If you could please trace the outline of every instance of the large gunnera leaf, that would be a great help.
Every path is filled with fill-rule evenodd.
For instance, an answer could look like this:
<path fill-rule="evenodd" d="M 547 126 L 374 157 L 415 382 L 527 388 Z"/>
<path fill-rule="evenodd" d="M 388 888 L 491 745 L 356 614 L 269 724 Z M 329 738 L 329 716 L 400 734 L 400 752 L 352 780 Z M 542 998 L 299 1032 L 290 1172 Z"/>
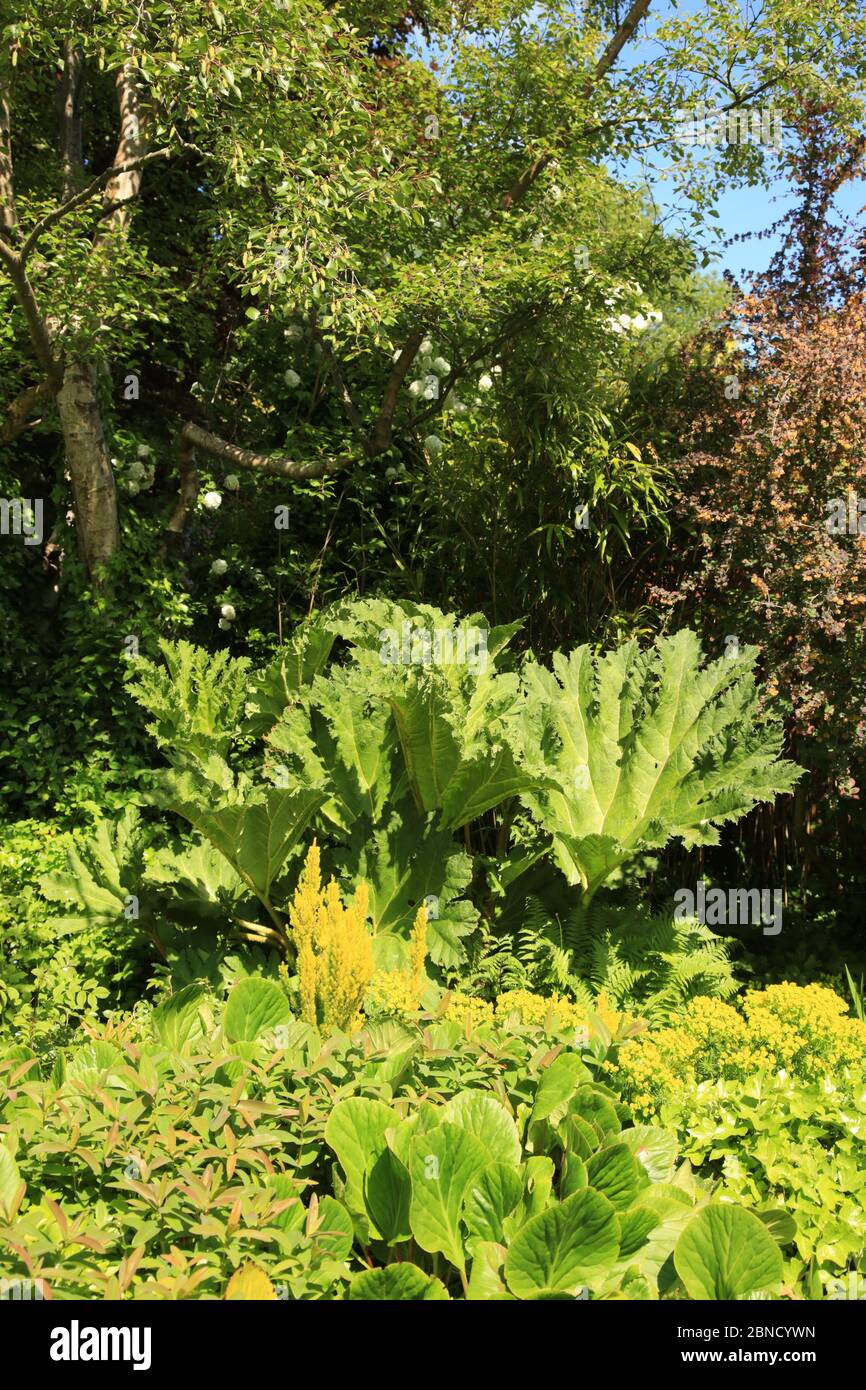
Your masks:
<path fill-rule="evenodd" d="M 718 843 L 718 825 L 741 818 L 757 804 L 792 789 L 802 769 L 781 759 L 782 726 L 761 710 L 753 675 L 756 647 L 704 664 L 697 636 L 686 629 L 642 652 L 634 640 L 596 660 L 585 645 L 569 655 L 554 655 L 553 672 L 533 663 L 524 668 L 527 702 L 524 718 L 526 746 L 539 748 L 549 783 L 523 793 L 523 801 L 553 838 L 555 855 L 570 881 L 591 894 L 617 868 L 636 853 L 680 838 L 686 845 Z"/>

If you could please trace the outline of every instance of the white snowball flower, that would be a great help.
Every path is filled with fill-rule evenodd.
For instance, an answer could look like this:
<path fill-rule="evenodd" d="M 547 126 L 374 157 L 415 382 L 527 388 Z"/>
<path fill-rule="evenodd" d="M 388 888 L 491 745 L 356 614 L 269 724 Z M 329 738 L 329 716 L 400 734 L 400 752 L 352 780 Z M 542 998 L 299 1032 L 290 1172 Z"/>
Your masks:
<path fill-rule="evenodd" d="M 642 332 L 649 326 L 649 321 L 643 314 L 639 314 L 632 319 L 632 326 L 635 331 Z"/>
<path fill-rule="evenodd" d="M 433 370 L 440 375 L 447 375 L 451 370 L 451 365 L 441 355 L 433 359 L 432 366 Z"/>
<path fill-rule="evenodd" d="M 438 378 L 434 375 L 428 375 L 425 379 L 423 394 L 424 399 L 430 401 L 438 399 L 439 389 L 439 383 Z"/>
<path fill-rule="evenodd" d="M 424 444 L 429 453 L 434 454 L 441 454 L 443 447 L 442 442 L 438 436 L 431 434 L 424 439 Z"/>
<path fill-rule="evenodd" d="M 284 382 L 291 388 L 295 388 L 300 385 L 301 378 L 297 372 L 292 369 L 288 369 L 284 375 Z"/>
<path fill-rule="evenodd" d="M 137 447 L 137 455 L 139 459 L 144 459 L 150 456 L 152 450 L 148 444 L 140 443 Z"/>
<path fill-rule="evenodd" d="M 432 354 L 433 350 L 433 346 L 431 341 L 429 338 L 425 338 L 420 344 L 419 351 L 422 356 L 428 356 Z"/>
<path fill-rule="evenodd" d="M 653 309 L 648 312 L 646 317 L 650 323 L 659 323 L 663 321 L 663 311 Z"/>
<path fill-rule="evenodd" d="M 220 619 L 218 622 L 218 627 L 223 630 L 229 630 L 231 626 L 230 622 L 224 619 Z"/>
<path fill-rule="evenodd" d="M 223 559 L 220 558 L 213 561 L 210 567 L 210 573 L 216 576 L 220 576 L 226 573 L 228 569 L 227 562 Z"/>
<path fill-rule="evenodd" d="M 238 490 L 240 485 L 238 475 L 231 474 L 226 476 L 225 480 L 225 485 L 229 490 Z"/>
<path fill-rule="evenodd" d="M 139 493 L 140 489 L 138 484 L 134 481 L 130 481 L 127 485 L 127 489 L 130 495 L 135 496 Z"/>
<path fill-rule="evenodd" d="M 493 385 L 493 380 L 490 374 L 484 373 L 479 377 L 477 385 L 479 390 L 484 391 L 489 391 Z"/>
<path fill-rule="evenodd" d="M 420 396 L 424 392 L 425 384 L 423 380 L 417 379 L 412 382 L 408 388 L 408 392 L 411 397 L 416 398 Z"/>
<path fill-rule="evenodd" d="M 211 491 L 204 494 L 203 503 L 206 508 L 214 510 L 220 507 L 222 501 L 222 497 L 220 493 L 215 491 Z"/>
<path fill-rule="evenodd" d="M 230 604 L 223 604 L 220 609 L 221 617 L 229 622 L 233 621 L 236 617 L 236 609 Z"/>
<path fill-rule="evenodd" d="M 138 482 L 144 478 L 146 471 L 143 464 L 136 458 L 129 466 L 128 471 L 128 475 L 131 481 Z"/>
<path fill-rule="evenodd" d="M 467 414 L 468 407 L 461 401 L 456 401 L 453 405 L 452 409 L 454 414 L 460 416 Z"/>

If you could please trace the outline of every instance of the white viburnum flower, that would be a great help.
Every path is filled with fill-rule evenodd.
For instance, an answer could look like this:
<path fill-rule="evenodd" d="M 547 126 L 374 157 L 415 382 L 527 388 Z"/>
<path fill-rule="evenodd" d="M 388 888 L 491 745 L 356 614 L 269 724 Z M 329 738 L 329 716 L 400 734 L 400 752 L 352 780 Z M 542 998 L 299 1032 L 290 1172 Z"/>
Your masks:
<path fill-rule="evenodd" d="M 231 474 L 226 476 L 225 480 L 224 480 L 226 488 L 233 490 L 238 490 L 240 485 L 238 475 Z"/>
<path fill-rule="evenodd" d="M 214 510 L 220 507 L 222 500 L 222 496 L 219 492 L 213 491 L 209 491 L 203 495 L 203 504 L 206 508 Z"/>
<path fill-rule="evenodd" d="M 145 443 L 140 443 L 137 447 L 137 455 L 139 459 L 144 459 L 150 456 L 152 451 L 151 447 Z"/>
<path fill-rule="evenodd" d="M 478 389 L 482 391 L 489 391 L 493 385 L 493 380 L 491 375 L 487 373 L 483 373 L 478 380 Z"/>
<path fill-rule="evenodd" d="M 425 388 L 424 380 L 418 379 L 412 382 L 408 388 L 408 394 L 414 398 L 421 396 Z"/>
<path fill-rule="evenodd" d="M 232 604 L 223 604 L 220 609 L 221 617 L 229 622 L 233 621 L 236 617 L 236 611 Z"/>
<path fill-rule="evenodd" d="M 300 385 L 301 379 L 300 375 L 292 369 L 288 369 L 284 374 L 284 382 L 291 388 L 295 388 Z"/>
<path fill-rule="evenodd" d="M 432 355 L 433 347 L 431 340 L 428 338 L 424 338 L 420 345 L 419 351 L 422 356 L 428 356 Z"/>
<path fill-rule="evenodd" d="M 222 576 L 228 571 L 228 564 L 224 559 L 218 558 L 213 561 L 210 567 L 210 574 L 217 576 Z"/>
<path fill-rule="evenodd" d="M 424 439 L 424 444 L 429 453 L 436 455 L 440 454 L 444 448 L 441 439 L 437 436 L 431 434 Z"/>
<path fill-rule="evenodd" d="M 218 627 L 222 630 L 229 630 L 231 626 L 230 622 L 226 620 L 221 618 L 218 622 Z"/>
<path fill-rule="evenodd" d="M 447 375 L 451 370 L 451 365 L 444 357 L 440 356 L 433 359 L 432 366 L 434 372 L 440 375 Z"/>

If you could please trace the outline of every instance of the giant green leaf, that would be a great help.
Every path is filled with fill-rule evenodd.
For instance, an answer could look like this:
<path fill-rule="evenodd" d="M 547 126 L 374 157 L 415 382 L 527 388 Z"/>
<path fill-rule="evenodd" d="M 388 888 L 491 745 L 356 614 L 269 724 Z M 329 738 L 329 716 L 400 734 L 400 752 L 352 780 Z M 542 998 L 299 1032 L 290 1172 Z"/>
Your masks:
<path fill-rule="evenodd" d="M 526 667 L 527 720 L 541 710 L 539 742 L 545 751 L 547 774 L 557 785 L 523 793 L 525 802 L 554 839 L 557 856 L 570 879 L 591 893 L 622 863 L 641 849 L 659 847 L 675 836 L 690 844 L 716 842 L 718 825 L 744 816 L 758 803 L 791 790 L 801 770 L 780 759 L 782 727 L 762 713 L 752 671 L 758 649 L 745 649 L 735 658 L 724 657 L 704 665 L 696 634 L 685 630 L 672 637 L 659 638 L 652 649 L 641 653 L 635 640 L 594 660 L 587 646 L 553 658 L 554 673 L 534 664 Z"/>

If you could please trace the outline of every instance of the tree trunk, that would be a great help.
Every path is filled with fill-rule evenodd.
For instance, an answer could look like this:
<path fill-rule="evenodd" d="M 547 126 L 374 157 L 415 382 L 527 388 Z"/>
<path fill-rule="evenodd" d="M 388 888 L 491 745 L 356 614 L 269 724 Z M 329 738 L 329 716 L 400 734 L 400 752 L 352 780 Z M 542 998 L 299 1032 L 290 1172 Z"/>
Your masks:
<path fill-rule="evenodd" d="M 106 585 L 105 567 L 119 548 L 120 539 L 115 482 L 98 399 L 96 372 L 89 363 L 73 360 L 66 366 L 62 385 L 56 398 L 65 444 L 66 461 L 72 483 L 79 553 L 87 570 L 97 588 L 104 589 Z"/>
<path fill-rule="evenodd" d="M 67 363 L 57 403 L 64 439 L 67 466 L 72 482 L 79 553 L 96 587 L 103 590 L 107 584 L 106 567 L 121 545 L 116 487 L 99 399 L 97 366 L 87 360 L 73 359 Z M 140 121 L 140 94 L 134 69 L 123 67 L 117 79 L 120 134 L 113 164 L 122 165 L 146 152 Z M 125 233 L 130 213 L 129 204 L 138 194 L 141 181 L 140 169 L 114 177 L 105 188 L 104 207 L 111 210 L 94 242 L 93 255 L 111 257 L 111 237 Z M 67 57 L 63 142 L 65 193 L 73 188 L 75 176 L 74 155 L 80 147 L 80 112 L 78 98 L 82 77 L 78 51 L 70 47 Z"/>

